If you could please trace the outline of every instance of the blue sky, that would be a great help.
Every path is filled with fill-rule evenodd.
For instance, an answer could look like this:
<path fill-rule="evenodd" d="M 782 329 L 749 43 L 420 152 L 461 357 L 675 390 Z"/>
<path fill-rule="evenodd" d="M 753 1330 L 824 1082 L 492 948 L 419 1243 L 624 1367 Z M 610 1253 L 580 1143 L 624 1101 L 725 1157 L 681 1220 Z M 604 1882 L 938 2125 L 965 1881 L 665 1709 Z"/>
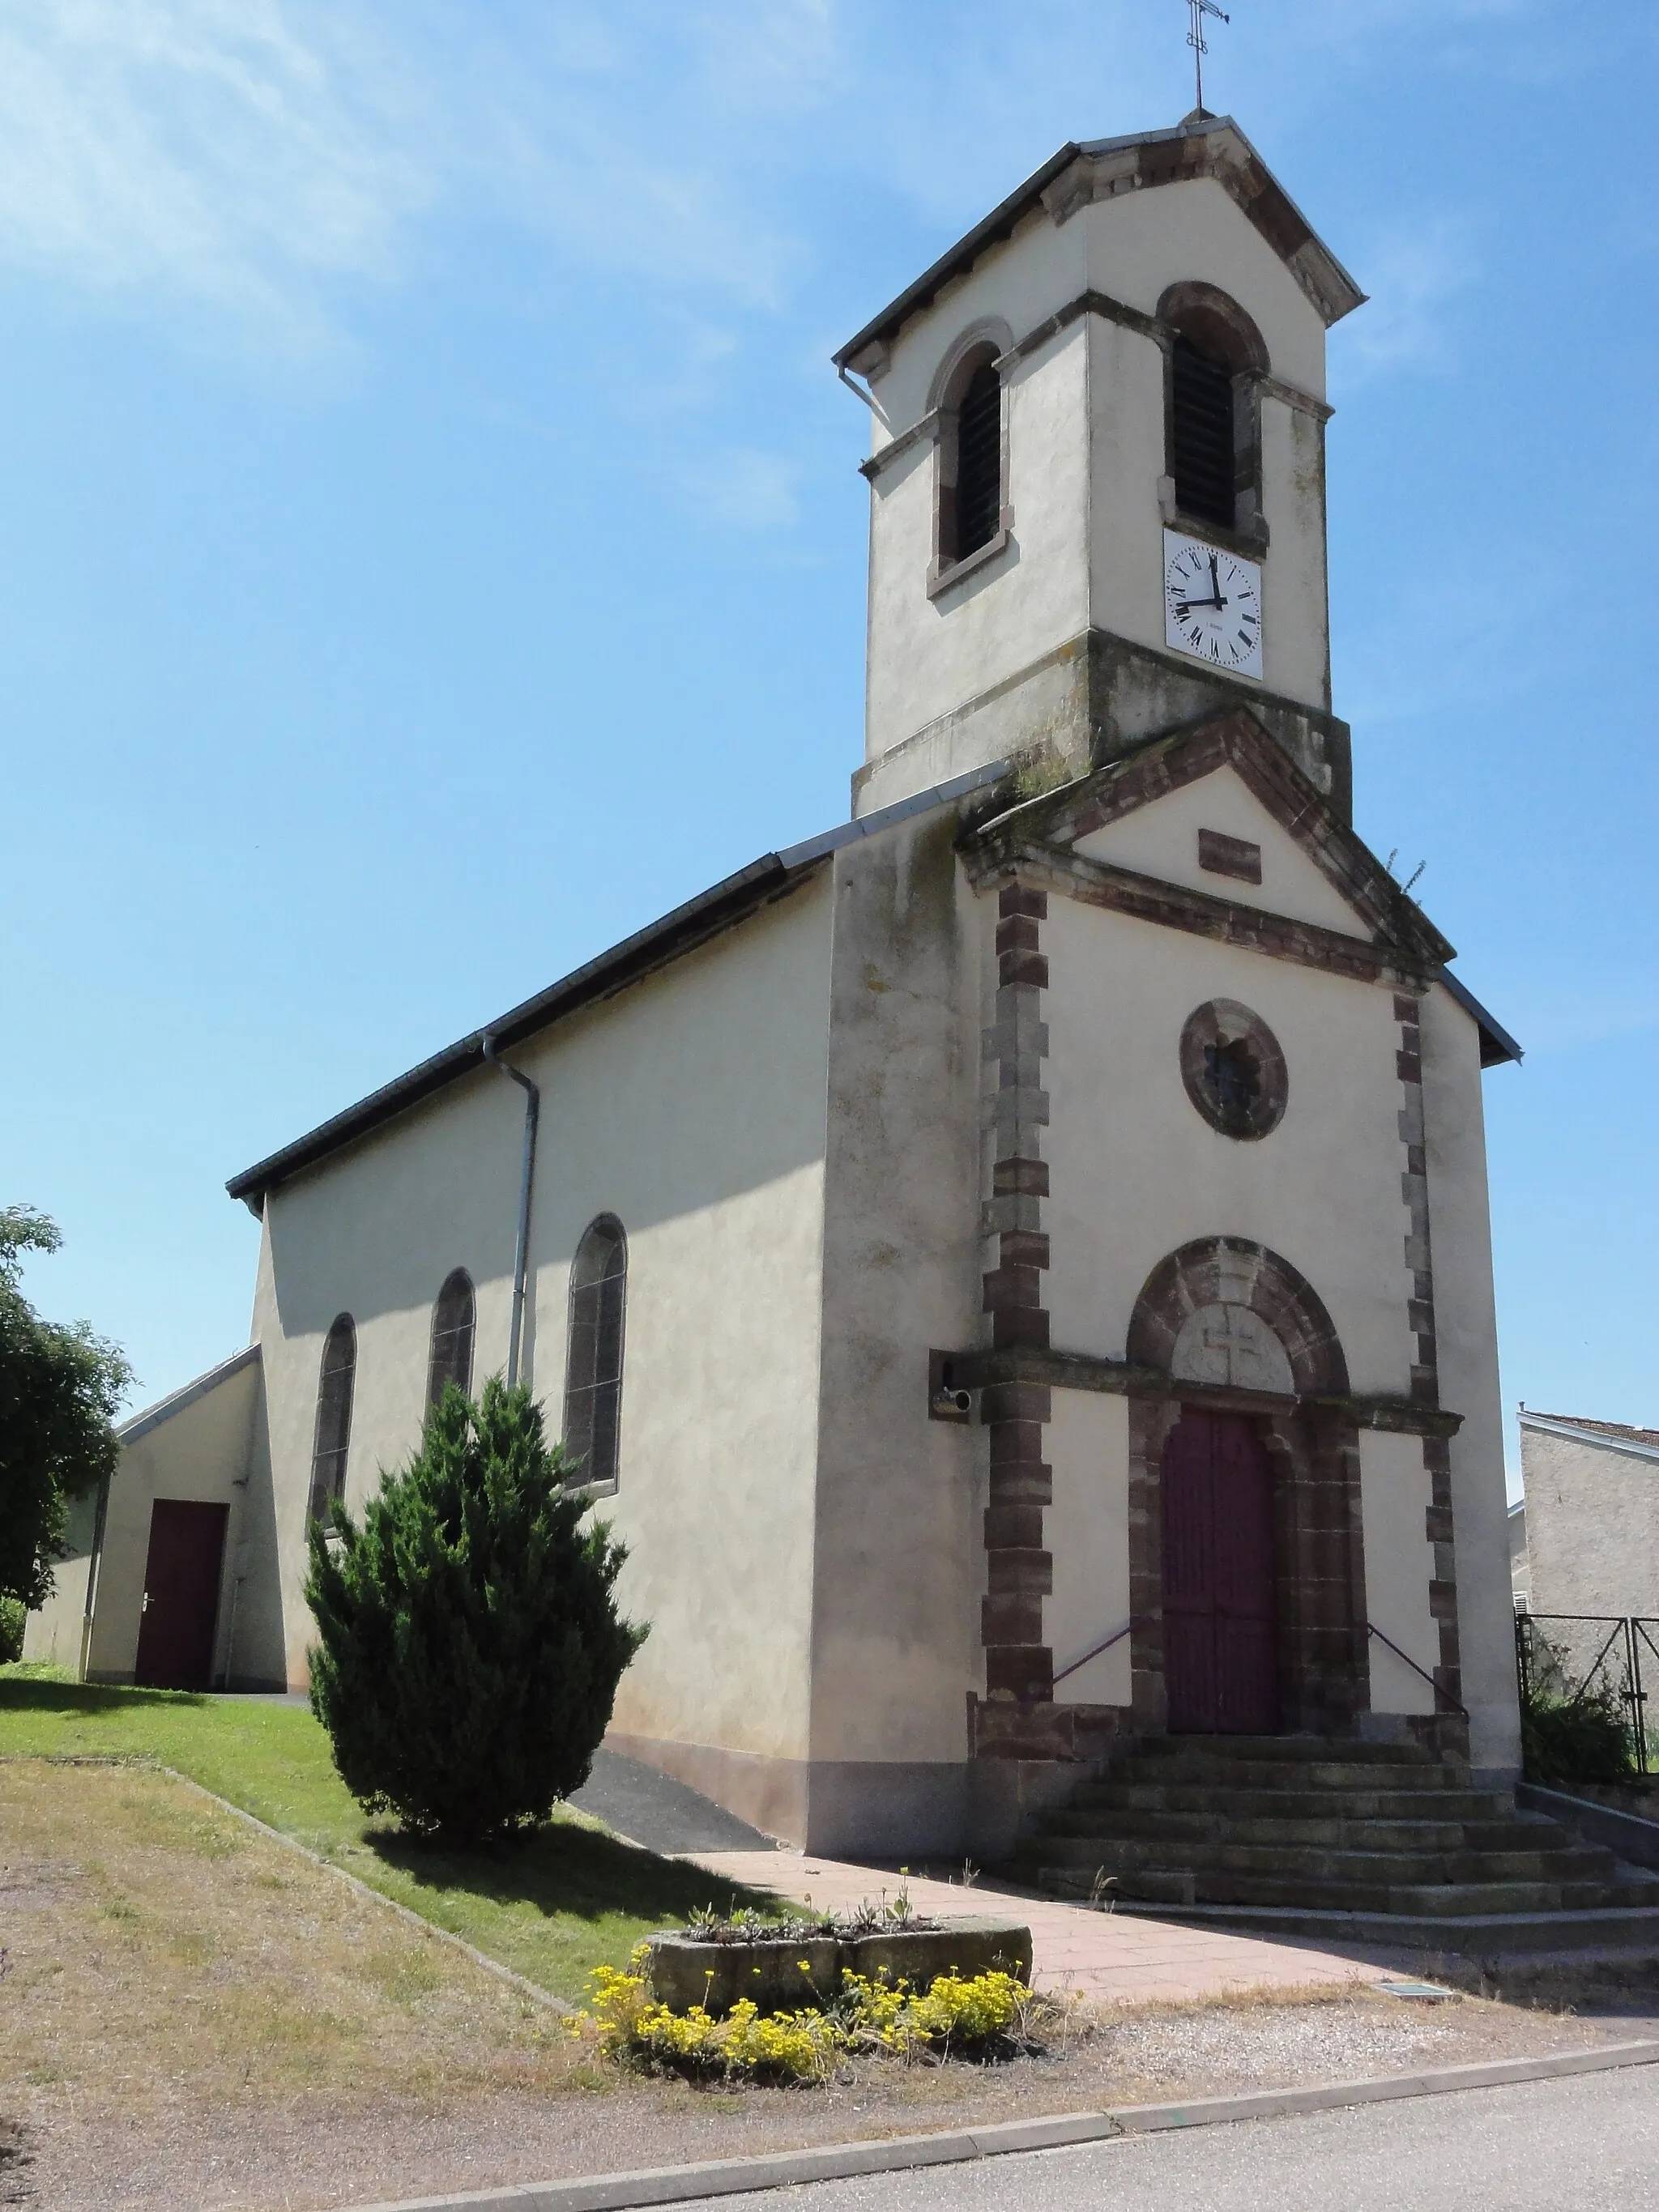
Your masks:
<path fill-rule="evenodd" d="M 52 1212 L 68 1242 L 27 1279 L 46 1310 L 86 1316 L 129 1346 L 149 1401 L 245 1340 L 258 1232 L 223 1178 L 753 855 L 842 819 L 860 747 L 866 422 L 826 355 L 1063 140 L 1170 124 L 1191 104 L 1184 0 L 0 0 L 0 1193 Z M 1647 509 L 1659 464 L 1659 215 L 1649 184 L 1659 18 L 1611 0 L 1240 0 L 1212 36 L 1209 104 L 1234 114 L 1373 301 L 1333 335 L 1332 524 L 1336 705 L 1354 724 L 1358 827 L 1409 873 L 1474 987 L 1528 1048 L 1526 1066 L 1487 1078 L 1505 1397 L 1553 1410 L 1659 1420 L 1650 1254 L 1659 1243 L 1653 677 L 1659 558 Z"/>

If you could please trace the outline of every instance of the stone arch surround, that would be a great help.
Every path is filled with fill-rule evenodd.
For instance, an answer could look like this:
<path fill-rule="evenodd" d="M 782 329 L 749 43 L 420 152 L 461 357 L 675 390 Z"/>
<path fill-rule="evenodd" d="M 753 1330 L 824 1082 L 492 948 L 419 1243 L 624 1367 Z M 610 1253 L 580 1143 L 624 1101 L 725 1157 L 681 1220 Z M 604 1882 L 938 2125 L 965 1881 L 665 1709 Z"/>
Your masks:
<path fill-rule="evenodd" d="M 1208 1307 L 1243 1307 L 1273 1331 L 1289 1359 L 1294 1397 L 1183 1384 L 1170 1396 L 1132 1397 L 1129 1408 L 1132 1726 L 1137 1733 L 1162 1734 L 1168 1725 L 1163 1626 L 1162 1462 L 1167 1438 L 1188 1403 L 1242 1412 L 1256 1425 L 1274 1471 L 1275 1569 L 1281 1723 L 1286 1733 L 1352 1735 L 1370 1703 L 1358 1434 L 1348 1413 L 1316 1401 L 1346 1398 L 1349 1389 L 1346 1359 L 1328 1312 L 1306 1279 L 1280 1255 L 1250 1240 L 1223 1236 L 1195 1241 L 1169 1255 L 1152 1270 L 1134 1307 L 1126 1350 L 1131 1364 L 1171 1375 L 1176 1341 L 1187 1320 Z"/>
<path fill-rule="evenodd" d="M 1136 1302 L 1127 1333 L 1127 1357 L 1130 1364 L 1170 1371 L 1176 1339 L 1190 1315 L 1215 1304 L 1244 1306 L 1268 1327 L 1285 1349 L 1297 1396 L 1340 1396 L 1350 1390 L 1346 1361 L 1329 1313 L 1310 1285 L 1290 1262 L 1259 1243 L 1235 1237 L 1220 1236 L 1191 1242 L 1168 1255 L 1152 1270 Z"/>

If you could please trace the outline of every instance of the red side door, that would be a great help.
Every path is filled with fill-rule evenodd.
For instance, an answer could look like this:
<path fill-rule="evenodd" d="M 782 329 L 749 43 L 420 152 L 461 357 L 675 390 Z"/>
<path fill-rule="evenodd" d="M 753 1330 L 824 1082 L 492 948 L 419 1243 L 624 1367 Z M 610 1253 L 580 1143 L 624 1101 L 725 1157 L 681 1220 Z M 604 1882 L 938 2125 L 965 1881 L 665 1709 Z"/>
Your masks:
<path fill-rule="evenodd" d="M 135 1676 L 137 1684 L 155 1687 L 199 1690 L 210 1686 L 228 1510 L 227 1505 L 158 1499 L 153 1504 Z"/>
<path fill-rule="evenodd" d="M 1171 1732 L 1272 1734 L 1278 1726 L 1272 1464 L 1252 1424 L 1244 1417 L 1188 1410 L 1170 1434 L 1163 1458 L 1164 1611 L 1169 1723 Z"/>

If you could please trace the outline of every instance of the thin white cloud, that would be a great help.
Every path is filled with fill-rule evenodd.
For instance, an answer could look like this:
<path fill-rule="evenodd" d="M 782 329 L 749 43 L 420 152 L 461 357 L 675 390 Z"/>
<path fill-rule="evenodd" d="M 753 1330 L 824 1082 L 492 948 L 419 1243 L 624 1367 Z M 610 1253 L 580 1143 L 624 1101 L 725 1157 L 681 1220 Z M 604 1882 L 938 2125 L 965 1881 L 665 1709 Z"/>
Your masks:
<path fill-rule="evenodd" d="M 1370 298 L 1364 310 L 1337 326 L 1332 336 L 1332 377 L 1340 394 L 1379 374 L 1406 369 L 1430 369 L 1449 365 L 1455 354 L 1456 325 L 1449 304 L 1476 281 L 1480 272 L 1474 227 L 1468 218 L 1437 215 L 1420 219 L 1408 227 L 1392 227 L 1355 252 L 1354 261 L 1363 270 Z"/>
<path fill-rule="evenodd" d="M 430 204 L 436 189 L 417 90 L 394 52 L 342 9 L 325 35 L 275 0 L 55 0 L 52 7 L 0 0 L 0 257 L 101 294 L 209 309 L 309 345 L 326 334 L 328 288 L 341 279 L 383 282 L 398 270 L 401 228 Z"/>
<path fill-rule="evenodd" d="M 328 344 L 349 328 L 359 295 L 401 280 L 456 234 L 434 226 L 440 211 L 511 223 L 545 240 L 555 258 L 648 279 L 659 291 L 717 295 L 735 311 L 773 312 L 797 293 L 812 259 L 809 215 L 841 181 L 890 197 L 942 230 L 969 222 L 1069 131 L 1086 137 L 1176 118 L 1191 97 L 1182 12 L 1175 0 L 1027 0 L 1013 17 L 994 0 L 896 8 L 879 0 L 0 0 L 0 263 L 177 323 L 181 318 L 291 353 Z M 1510 53 L 1563 29 L 1559 0 L 1285 0 L 1279 9 L 1216 31 L 1212 98 L 1271 131 L 1274 114 L 1305 115 L 1335 54 L 1349 71 L 1405 37 L 1422 45 L 1425 65 L 1464 69 L 1448 42 L 1507 26 Z M 1378 301 L 1356 341 L 1362 366 L 1427 358 L 1436 332 L 1432 308 L 1460 279 L 1458 238 L 1446 232 L 1401 244 L 1396 264 L 1366 264 Z"/>
<path fill-rule="evenodd" d="M 787 528 L 798 519 L 799 508 L 796 489 L 799 472 L 793 463 L 775 455 L 748 448 L 732 448 L 711 454 L 682 476 L 683 489 L 704 514 L 718 522 L 743 531 L 761 532 Z"/>
<path fill-rule="evenodd" d="M 684 285 L 714 285 L 751 304 L 775 301 L 797 249 L 763 200 L 750 201 L 739 173 L 753 144 L 723 123 L 757 105 L 774 113 L 823 96 L 830 82 L 830 0 L 736 0 L 682 27 L 672 70 L 689 95 L 676 103 L 665 75 L 662 10 L 646 5 L 463 15 L 439 0 L 0 0 L 0 264 L 50 277 L 82 295 L 227 330 L 301 354 L 334 341 L 349 295 L 403 276 L 416 254 L 419 224 L 444 203 L 483 203 L 578 256 Z"/>

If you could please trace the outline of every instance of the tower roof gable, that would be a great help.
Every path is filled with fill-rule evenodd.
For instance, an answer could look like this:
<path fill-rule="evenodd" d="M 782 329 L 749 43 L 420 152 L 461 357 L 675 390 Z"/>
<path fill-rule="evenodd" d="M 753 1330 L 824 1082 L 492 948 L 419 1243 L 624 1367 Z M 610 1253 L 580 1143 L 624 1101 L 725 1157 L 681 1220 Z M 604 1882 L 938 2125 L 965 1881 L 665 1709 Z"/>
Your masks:
<path fill-rule="evenodd" d="M 1060 223 L 1091 202 L 1155 186 L 1208 177 L 1218 182 L 1284 261 L 1328 327 L 1364 301 L 1365 295 L 1310 225 L 1232 118 L 1194 114 L 1172 129 L 1089 142 L 1069 142 L 833 356 L 837 368 L 866 367 L 875 349 L 890 343 L 908 319 L 927 308 L 949 281 L 969 270 L 988 248 L 1006 240 L 1027 215 L 1041 205 Z"/>

